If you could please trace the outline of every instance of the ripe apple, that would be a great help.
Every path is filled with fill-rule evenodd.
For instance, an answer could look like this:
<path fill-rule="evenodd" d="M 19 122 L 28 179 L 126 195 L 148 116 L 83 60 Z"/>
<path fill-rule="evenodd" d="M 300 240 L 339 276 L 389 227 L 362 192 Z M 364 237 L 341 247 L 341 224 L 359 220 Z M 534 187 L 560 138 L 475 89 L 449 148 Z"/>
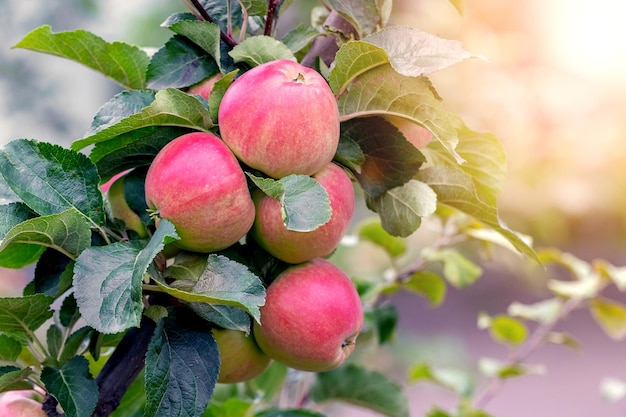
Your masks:
<path fill-rule="evenodd" d="M 402 117 L 394 116 L 384 116 L 385 119 L 396 127 L 404 136 L 404 137 L 418 149 L 422 149 L 428 145 L 432 139 L 433 135 L 429 130 L 413 122 Z"/>
<path fill-rule="evenodd" d="M 357 337 L 363 325 L 363 313 L 359 296 L 352 282 L 337 266 L 322 258 L 289 267 L 281 273 L 267 288 L 265 305 L 261 307 L 261 325 L 254 323 L 254 336 L 262 351 L 272 358 L 294 369 L 319 372 L 332 369 L 340 365 L 354 350 Z"/>
<path fill-rule="evenodd" d="M 290 60 L 276 60 L 259 65 L 241 75 L 226 91 L 222 99 L 218 113 L 218 120 L 221 137 L 241 161 L 273 178 L 281 178 L 290 174 L 312 175 L 324 168 L 333 158 L 337 148 L 339 137 L 339 113 L 335 97 L 324 78 L 318 72 Z"/>
<path fill-rule="evenodd" d="M 145 181 L 145 191 L 147 206 L 158 213 L 158 218 L 167 219 L 173 223 L 180 238 L 176 243 L 183 249 L 199 252 L 210 252 L 223 249 L 233 244 L 243 237 L 250 229 L 254 220 L 255 212 L 254 206 L 245 176 L 236 158 L 224 143 L 214 134 L 202 132 L 196 132 L 183 135 L 173 140 L 160 150 L 148 170 Z"/>
<path fill-rule="evenodd" d="M 330 162 L 326 167 L 313 176 L 328 193 L 332 212 L 330 220 L 325 224 L 315 230 L 308 232 L 291 231 L 286 228 L 282 216 L 281 202 L 259 191 L 254 196 L 256 211 L 256 218 L 251 233 L 260 246 L 277 258 L 289 263 L 300 263 L 314 258 L 327 256 L 335 249 L 346 232 L 348 228 L 354 212 L 355 200 L 354 190 L 350 178 L 340 166 Z"/>
<path fill-rule="evenodd" d="M 117 178 L 109 187 L 107 193 L 107 197 L 110 204 L 111 212 L 114 217 L 123 221 L 128 229 L 135 231 L 140 238 L 146 238 L 148 234 L 146 227 L 136 212 L 129 207 L 124 194 L 124 183 L 126 178 L 126 174 Z"/>
<path fill-rule="evenodd" d="M 198 95 L 202 97 L 206 100 L 208 100 L 214 86 L 216 82 L 220 80 L 223 74 L 219 73 L 218 74 L 211 76 L 204 80 L 190 87 L 187 92 L 190 94 Z"/>
<path fill-rule="evenodd" d="M 230 329 L 213 329 L 212 331 L 218 346 L 221 364 L 218 378 L 218 382 L 223 383 L 234 383 L 246 381 L 255 377 L 265 370 L 270 363 L 271 359 L 260 350 L 251 334 L 247 336 L 244 332 Z"/>
<path fill-rule="evenodd" d="M 47 417 L 47 415 L 42 408 L 42 404 L 31 398 L 32 391 L 25 390 L 23 391 L 9 391 L 0 395 L 0 417 Z"/>

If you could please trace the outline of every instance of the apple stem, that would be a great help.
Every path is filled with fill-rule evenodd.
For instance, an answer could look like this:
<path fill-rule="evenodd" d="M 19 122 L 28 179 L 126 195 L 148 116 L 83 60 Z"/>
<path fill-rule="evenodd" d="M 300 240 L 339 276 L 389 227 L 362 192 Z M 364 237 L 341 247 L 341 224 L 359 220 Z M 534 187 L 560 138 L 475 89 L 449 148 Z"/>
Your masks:
<path fill-rule="evenodd" d="M 215 22 L 208 13 L 201 5 L 198 0 L 188 0 L 188 1 L 198 14 L 194 13 L 197 17 L 209 22 L 214 23 Z M 228 34 L 224 32 L 220 28 L 220 37 L 231 49 L 237 45 L 237 42 Z"/>
<path fill-rule="evenodd" d="M 268 0 L 268 7 L 266 16 L 266 20 L 264 30 L 264 36 L 271 36 L 273 26 L 275 19 L 276 10 L 281 0 Z"/>

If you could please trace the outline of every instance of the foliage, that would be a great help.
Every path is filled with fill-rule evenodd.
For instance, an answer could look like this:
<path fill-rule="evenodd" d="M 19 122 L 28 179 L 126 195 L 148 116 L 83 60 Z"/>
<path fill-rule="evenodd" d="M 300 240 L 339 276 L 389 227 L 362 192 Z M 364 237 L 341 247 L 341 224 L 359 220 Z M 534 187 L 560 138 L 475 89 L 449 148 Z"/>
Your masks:
<path fill-rule="evenodd" d="M 112 216 L 101 186 L 119 173 L 147 167 L 160 149 L 173 139 L 192 130 L 219 133 L 218 109 L 222 95 L 237 76 L 257 65 L 277 59 L 309 61 L 325 76 L 336 98 L 341 118 L 341 139 L 334 159 L 349 171 L 374 217 L 356 226 L 354 236 L 384 252 L 393 266 L 391 274 L 373 279 L 354 277 L 365 308 L 366 325 L 357 350 L 391 342 L 398 316 L 383 302 L 388 295 L 402 290 L 423 296 L 436 307 L 444 300 L 448 286 L 463 288 L 476 282 L 483 270 L 459 243 L 477 243 L 487 250 L 499 245 L 543 264 L 557 263 L 571 272 L 572 280 L 550 280 L 551 299 L 535 305 L 512 304 L 506 315 L 480 315 L 478 324 L 513 352 L 505 363 L 485 358 L 480 365 L 490 384 L 540 370 L 523 362 L 531 351 L 545 341 L 576 347 L 574 338 L 554 331 L 554 326 L 575 307 L 586 306 L 604 330 L 615 339 L 626 337 L 626 306 L 600 295 L 611 283 L 626 291 L 624 270 L 600 261 L 591 264 L 554 250 L 536 252 L 526 238 L 509 229 L 498 217 L 497 202 L 505 179 L 506 157 L 496 137 L 469 129 L 458 116 L 446 110 L 428 75 L 472 56 L 458 42 L 442 39 L 412 28 L 387 25 L 392 1 L 328 0 L 328 23 L 319 27 L 300 25 L 277 40 L 274 25 L 291 2 L 257 0 L 224 2 L 209 0 L 187 2 L 191 12 L 168 16 L 163 25 L 172 31 L 172 37 L 151 57 L 141 48 L 119 42 L 110 43 L 84 30 L 56 33 L 47 25 L 29 32 L 15 47 L 61 56 L 100 72 L 125 89 L 100 108 L 87 132 L 68 149 L 36 140 L 16 139 L 0 150 L 0 196 L 9 202 L 0 208 L 0 267 L 21 268 L 36 263 L 35 276 L 21 297 L 0 299 L 0 391 L 37 387 L 47 394 L 44 407 L 50 414 L 58 402 L 66 416 L 103 415 L 104 403 L 112 402 L 118 413 L 140 413 L 138 403 L 145 404 L 145 416 L 321 416 L 319 407 L 329 401 L 346 401 L 391 417 L 408 417 L 408 402 L 400 383 L 370 367 L 359 355 L 338 369 L 308 377 L 275 363 L 260 376 L 240 385 L 216 385 L 220 358 L 210 327 L 224 327 L 249 332 L 252 320 L 259 321 L 266 287 L 282 265 L 248 241 L 209 255 L 168 252 L 179 238 L 174 226 L 164 219 L 156 226 L 149 216 L 141 216 L 151 235 L 143 240 Z M 329 219 L 327 198 L 309 179 L 296 176 L 275 180 L 248 171 L 249 185 L 281 200 L 289 228 L 312 231 Z M 409 382 L 429 381 L 459 393 L 460 409 L 448 412 L 434 407 L 431 416 L 479 416 L 495 390 L 473 391 L 466 381 L 419 362 L 408 371 Z M 398 117 L 429 131 L 434 139 L 426 148 L 418 149 L 384 117 Z M 425 224 L 438 226 L 439 239 L 411 257 L 408 237 Z M 188 87 L 216 74 L 223 75 L 208 101 L 186 92 Z M 138 357 L 142 366 L 120 380 L 124 388 L 121 394 L 108 388 L 107 377 Z M 294 387 L 306 390 L 285 406 L 277 401 L 278 391 Z M 128 347 L 130 337 L 146 341 L 137 351 Z M 314 54 L 320 47 L 332 53 L 328 62 Z M 145 207 L 139 192 L 129 203 L 131 207 Z M 130 385 L 144 365 L 143 383 Z M 619 383 L 606 384 L 616 393 Z M 311 206 L 316 216 L 306 215 Z"/>

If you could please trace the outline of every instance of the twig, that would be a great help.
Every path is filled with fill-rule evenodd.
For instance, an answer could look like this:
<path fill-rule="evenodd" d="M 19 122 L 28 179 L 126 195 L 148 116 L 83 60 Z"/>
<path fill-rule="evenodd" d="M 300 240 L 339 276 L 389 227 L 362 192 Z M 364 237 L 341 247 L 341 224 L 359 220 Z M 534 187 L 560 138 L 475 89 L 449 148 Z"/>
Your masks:
<path fill-rule="evenodd" d="M 186 0 L 191 4 L 198 13 L 197 17 L 200 17 L 204 20 L 212 23 L 216 23 L 215 22 L 208 13 L 201 5 L 198 0 Z M 220 38 L 231 48 L 236 47 L 237 43 L 230 35 L 224 32 L 220 28 Z"/>
<path fill-rule="evenodd" d="M 266 16 L 266 20 L 264 30 L 264 36 L 271 36 L 273 26 L 275 19 L 276 10 L 281 0 L 268 0 L 268 7 Z"/>

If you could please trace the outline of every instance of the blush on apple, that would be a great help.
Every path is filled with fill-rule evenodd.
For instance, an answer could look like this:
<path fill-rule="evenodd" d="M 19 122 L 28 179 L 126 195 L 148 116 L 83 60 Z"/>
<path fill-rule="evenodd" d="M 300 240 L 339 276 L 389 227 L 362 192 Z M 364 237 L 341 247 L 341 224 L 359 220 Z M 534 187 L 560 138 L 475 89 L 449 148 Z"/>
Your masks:
<path fill-rule="evenodd" d="M 211 93 L 216 82 L 220 80 L 223 74 L 219 73 L 212 76 L 190 87 L 187 92 L 190 94 L 198 95 L 202 97 L 206 100 L 208 100 Z"/>
<path fill-rule="evenodd" d="M 24 390 L 22 391 L 9 391 L 0 395 L 0 417 L 47 417 L 47 413 L 42 410 L 42 404 L 31 398 L 33 391 Z"/>
<path fill-rule="evenodd" d="M 233 383 L 244 382 L 257 376 L 266 369 L 271 360 L 268 356 L 263 353 L 257 345 L 252 335 L 247 335 L 241 331 L 229 329 L 213 329 L 212 332 L 217 343 L 220 354 L 220 360 L 221 364 L 218 378 L 218 382 L 223 383 Z"/>
<path fill-rule="evenodd" d="M 267 289 L 265 305 L 261 309 L 261 324 L 254 323 L 254 336 L 262 351 L 272 358 L 294 369 L 319 372 L 332 369 L 340 365 L 354 350 L 357 337 L 363 325 L 363 314 L 360 298 L 351 280 L 336 266 L 327 260 L 319 258 L 308 262 L 293 266 L 280 273 Z"/>
<path fill-rule="evenodd" d="M 158 213 L 158 218 L 167 219 L 173 223 L 181 239 L 176 244 L 184 249 L 200 252 L 210 252 L 223 249 L 235 243 L 249 231 L 254 220 L 255 212 L 254 205 L 247 185 L 246 178 L 236 158 L 224 143 L 213 134 L 202 132 L 194 132 L 178 137 L 166 145 L 157 155 L 148 170 L 145 182 L 146 201 L 149 207 Z"/>
<path fill-rule="evenodd" d="M 324 78 L 317 72 L 290 60 L 276 60 L 259 65 L 241 75 L 225 92 L 218 113 L 219 128 L 222 139 L 242 162 L 274 178 L 281 178 L 290 174 L 313 175 L 326 166 L 333 158 L 337 148 L 339 137 L 339 113 L 335 97 Z"/>
<path fill-rule="evenodd" d="M 281 203 L 275 199 L 260 192 L 254 195 L 256 210 L 256 218 L 251 233 L 260 246 L 277 258 L 289 263 L 300 263 L 314 258 L 327 256 L 335 249 L 346 232 L 348 228 L 354 212 L 355 202 L 354 190 L 350 178 L 342 168 L 334 163 L 329 163 L 326 167 L 312 177 L 327 191 L 329 197 L 332 213 L 330 220 L 319 228 L 309 232 L 292 231 L 287 229 L 283 221 Z"/>
<path fill-rule="evenodd" d="M 394 116 L 384 116 L 385 119 L 396 127 L 404 136 L 404 137 L 418 149 L 422 149 L 428 145 L 432 139 L 433 135 L 429 130 L 413 122 L 402 117 Z"/>

